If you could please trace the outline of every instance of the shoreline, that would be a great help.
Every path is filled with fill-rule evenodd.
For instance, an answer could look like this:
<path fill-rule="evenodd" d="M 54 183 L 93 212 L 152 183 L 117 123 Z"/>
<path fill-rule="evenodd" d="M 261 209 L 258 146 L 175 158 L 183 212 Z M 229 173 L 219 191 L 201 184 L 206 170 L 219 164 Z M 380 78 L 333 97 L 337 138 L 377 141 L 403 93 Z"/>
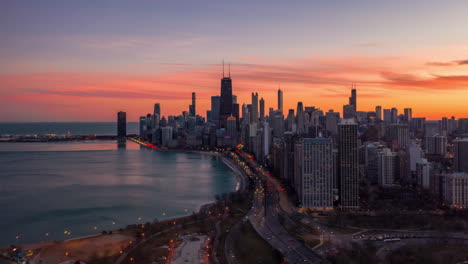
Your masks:
<path fill-rule="evenodd" d="M 245 190 L 247 185 L 246 181 L 247 181 L 242 173 L 230 159 L 226 157 L 221 153 L 212 151 L 188 150 L 178 149 L 168 149 L 164 150 L 158 149 L 160 151 L 168 151 L 184 153 L 192 153 L 202 155 L 207 155 L 219 157 L 219 160 L 235 174 L 236 178 L 236 184 L 233 190 L 227 193 L 232 193 Z M 15 246 L 34 247 L 40 248 L 43 245 L 50 243 L 62 243 L 70 241 L 93 238 L 103 235 L 100 231 L 99 233 L 93 233 L 80 236 L 63 239 L 59 240 L 43 241 L 39 241 L 30 243 L 22 244 L 18 244 Z M 176 220 L 192 215 L 188 211 L 187 214 L 166 219 L 159 222 L 170 221 L 178 221 Z M 213 199 L 213 201 L 200 205 L 196 213 L 200 213 L 203 209 L 208 207 L 213 204 L 217 200 Z M 119 229 L 125 228 L 123 227 L 111 230 L 108 230 L 116 233 L 120 233 Z M 10 245 L 0 245 L 0 247 L 7 247 Z M 136 224 L 132 223 L 128 225 Z"/>

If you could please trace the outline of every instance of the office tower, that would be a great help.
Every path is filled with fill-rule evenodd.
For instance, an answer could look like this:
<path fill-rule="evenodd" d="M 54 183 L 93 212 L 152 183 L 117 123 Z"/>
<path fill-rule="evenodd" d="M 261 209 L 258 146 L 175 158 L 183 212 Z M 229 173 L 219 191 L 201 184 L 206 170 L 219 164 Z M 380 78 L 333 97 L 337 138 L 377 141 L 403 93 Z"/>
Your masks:
<path fill-rule="evenodd" d="M 139 132 L 140 138 L 145 138 L 146 126 L 146 116 L 140 116 L 139 121 Z"/>
<path fill-rule="evenodd" d="M 283 93 L 281 89 L 278 89 L 278 109 L 282 114 L 283 112 Z"/>
<path fill-rule="evenodd" d="M 158 114 L 153 114 L 155 115 L 151 115 L 151 129 L 154 130 L 158 128 L 159 128 L 159 119 L 160 119 Z"/>
<path fill-rule="evenodd" d="M 390 118 L 391 122 L 390 123 L 394 124 L 398 123 L 398 109 L 396 108 L 391 108 L 391 120 Z"/>
<path fill-rule="evenodd" d="M 430 155 L 436 155 L 445 156 L 447 147 L 447 138 L 444 136 L 436 134 L 436 135 L 425 137 L 425 141 L 426 153 Z"/>
<path fill-rule="evenodd" d="M 378 181 L 379 185 L 389 185 L 394 183 L 396 178 L 397 158 L 397 154 L 389 149 L 387 148 L 383 148 L 378 154 Z"/>
<path fill-rule="evenodd" d="M 159 115 L 157 116 L 161 117 L 161 112 L 160 105 L 159 103 L 155 103 L 154 106 L 154 110 L 153 115 Z"/>
<path fill-rule="evenodd" d="M 272 123 L 273 131 L 273 136 L 278 138 L 282 138 L 285 130 L 284 121 L 284 116 L 282 112 L 278 110 L 274 112 L 273 119 L 273 125 Z"/>
<path fill-rule="evenodd" d="M 326 114 L 326 128 L 332 135 L 337 134 L 338 130 L 338 123 L 340 118 L 340 114 L 338 112 L 334 112 L 331 108 Z"/>
<path fill-rule="evenodd" d="M 335 157 L 333 149 L 333 143 L 331 139 L 321 138 L 304 138 L 301 145 L 302 156 L 300 160 L 301 164 L 302 174 L 297 185 L 301 187 L 299 199 L 303 208 L 310 208 L 324 210 L 332 209 L 334 197 L 333 192 L 335 184 Z"/>
<path fill-rule="evenodd" d="M 406 148 L 409 144 L 409 129 L 408 125 L 402 124 L 391 124 L 385 127 L 385 137 L 387 140 L 389 142 L 394 146 L 398 148 Z"/>
<path fill-rule="evenodd" d="M 251 103 L 252 107 L 252 111 L 250 112 L 251 122 L 252 123 L 257 123 L 258 121 L 258 93 L 252 93 L 251 97 L 252 101 Z"/>
<path fill-rule="evenodd" d="M 305 120 L 303 103 L 302 102 L 298 102 L 296 116 L 296 124 L 297 134 L 301 135 L 302 134 L 306 133 L 305 124 Z"/>
<path fill-rule="evenodd" d="M 354 118 L 355 117 L 355 113 L 354 108 L 353 106 L 348 104 L 349 105 L 344 105 L 343 108 L 343 118 L 346 119 Z"/>
<path fill-rule="evenodd" d="M 349 97 L 349 105 L 351 105 L 356 113 L 357 109 L 357 97 L 355 85 L 353 85 L 352 88 L 351 93 L 351 97 Z"/>
<path fill-rule="evenodd" d="M 425 121 L 424 124 L 424 136 L 427 137 L 433 136 L 437 134 L 440 134 L 439 130 L 439 126 L 438 121 Z"/>
<path fill-rule="evenodd" d="M 220 113 L 219 127 L 224 128 L 225 128 L 227 118 L 232 115 L 233 98 L 232 93 L 232 80 L 229 73 L 228 77 L 224 76 L 224 62 L 223 65 L 223 77 L 221 80 Z"/>
<path fill-rule="evenodd" d="M 227 125 L 226 131 L 226 135 L 233 138 L 237 138 L 237 121 L 235 117 L 233 116 L 231 116 L 227 118 L 226 127 Z"/>
<path fill-rule="evenodd" d="M 286 119 L 286 121 L 287 131 L 296 132 L 296 125 L 295 120 L 294 111 L 293 109 L 289 109 L 288 115 Z"/>
<path fill-rule="evenodd" d="M 468 173 L 462 172 L 457 172 L 455 173 L 443 173 L 439 174 L 442 184 L 442 195 L 444 203 L 445 203 L 453 207 L 460 208 L 466 208 L 468 205 Z"/>
<path fill-rule="evenodd" d="M 261 98 L 260 101 L 260 119 L 263 120 L 264 120 L 265 116 L 265 102 L 263 98 Z"/>
<path fill-rule="evenodd" d="M 248 106 L 245 104 L 243 104 L 242 107 L 242 118 L 243 120 L 248 122 L 250 121 L 249 117 Z"/>
<path fill-rule="evenodd" d="M 378 120 L 382 120 L 382 107 L 380 106 L 376 106 L 375 110 L 376 114 L 376 119 Z"/>
<path fill-rule="evenodd" d="M 190 116 L 191 116 L 195 117 L 196 115 L 196 93 L 194 92 L 192 92 L 192 103 L 189 108 L 189 110 Z"/>
<path fill-rule="evenodd" d="M 359 207 L 359 167 L 358 144 L 358 126 L 354 119 L 343 119 L 338 126 L 339 175 L 340 201 L 342 207 L 351 209 Z"/>
<path fill-rule="evenodd" d="M 117 136 L 120 137 L 126 137 L 127 133 L 126 135 L 126 112 L 120 111 L 117 116 Z"/>
<path fill-rule="evenodd" d="M 387 124 L 393 123 L 392 122 L 392 116 L 391 109 L 384 109 L 383 111 L 384 119 L 384 123 Z"/>
<path fill-rule="evenodd" d="M 458 172 L 464 172 L 468 173 L 468 139 L 463 139 L 453 140 L 454 148 L 454 170 Z"/>
<path fill-rule="evenodd" d="M 232 100 L 233 104 L 237 104 L 237 96 L 236 95 L 232 95 L 233 100 L 232 98 Z"/>
<path fill-rule="evenodd" d="M 212 96 L 211 99 L 211 115 L 212 119 L 210 120 L 209 121 L 218 127 L 219 127 L 220 111 L 220 96 Z"/>
<path fill-rule="evenodd" d="M 404 108 L 404 121 L 409 124 L 411 122 L 412 118 L 412 108 Z"/>
<path fill-rule="evenodd" d="M 169 126 L 166 126 L 161 128 L 162 138 L 162 144 L 163 146 L 167 146 L 171 145 L 173 136 L 173 127 Z"/>

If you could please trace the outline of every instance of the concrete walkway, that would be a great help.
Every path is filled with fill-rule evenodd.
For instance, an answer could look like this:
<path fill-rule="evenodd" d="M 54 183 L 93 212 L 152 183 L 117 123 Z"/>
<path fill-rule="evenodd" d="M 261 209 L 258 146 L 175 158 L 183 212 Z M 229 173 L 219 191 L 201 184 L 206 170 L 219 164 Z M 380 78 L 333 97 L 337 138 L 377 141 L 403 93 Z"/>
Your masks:
<path fill-rule="evenodd" d="M 205 258 L 202 249 L 206 243 L 208 237 L 203 235 L 204 236 L 199 236 L 195 234 L 187 235 L 182 237 L 183 241 L 174 251 L 174 255 L 171 262 L 173 264 L 205 264 Z"/>

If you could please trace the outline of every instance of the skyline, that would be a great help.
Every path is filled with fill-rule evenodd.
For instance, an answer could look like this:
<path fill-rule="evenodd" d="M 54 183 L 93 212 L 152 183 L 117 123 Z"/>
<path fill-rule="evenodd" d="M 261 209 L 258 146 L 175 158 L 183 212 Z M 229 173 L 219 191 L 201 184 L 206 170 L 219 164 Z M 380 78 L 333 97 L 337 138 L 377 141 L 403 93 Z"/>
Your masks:
<path fill-rule="evenodd" d="M 351 4 L 343 1 L 307 3 L 300 1 L 297 7 L 278 2 L 258 3 L 220 3 L 205 1 L 198 5 L 190 2 L 166 3 L 143 1 L 137 6 L 122 2 L 84 2 L 68 4 L 52 1 L 38 3 L 10 2 L 1 12 L 0 33 L 6 37 L 0 47 L 0 72 L 0 122 L 114 121 L 116 111 L 126 111 L 128 121 L 137 122 L 140 115 L 151 112 L 150 105 L 160 102 L 163 116 L 176 115 L 188 110 L 192 92 L 197 92 L 197 113 L 204 116 L 210 104 L 210 96 L 219 95 L 219 81 L 222 74 L 221 63 L 223 59 L 231 63 L 233 94 L 237 95 L 239 104 L 250 103 L 250 92 L 257 92 L 265 101 L 265 109 L 276 106 L 276 94 L 279 84 L 284 93 L 284 109 L 295 109 L 299 100 L 306 106 L 317 106 L 325 112 L 331 109 L 341 113 L 352 83 L 357 85 L 360 111 L 373 111 L 377 105 L 387 108 L 413 108 L 414 117 L 424 116 L 430 119 L 439 119 L 444 116 L 468 117 L 468 111 L 462 99 L 468 97 L 468 37 L 463 32 L 468 25 L 464 19 L 468 6 L 460 0 L 445 4 L 441 1 L 415 1 L 411 3 L 400 1 L 376 4 L 370 1 L 361 1 Z"/>

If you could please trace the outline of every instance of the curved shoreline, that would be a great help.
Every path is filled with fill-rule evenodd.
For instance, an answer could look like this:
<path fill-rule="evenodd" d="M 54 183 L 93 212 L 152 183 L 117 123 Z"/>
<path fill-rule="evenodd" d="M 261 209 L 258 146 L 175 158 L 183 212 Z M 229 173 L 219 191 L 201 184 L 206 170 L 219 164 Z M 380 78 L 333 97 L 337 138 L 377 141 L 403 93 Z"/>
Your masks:
<path fill-rule="evenodd" d="M 239 191 L 243 191 L 247 186 L 247 180 L 242 173 L 231 160 L 220 152 L 207 151 L 174 149 L 162 150 L 157 149 L 160 151 L 166 151 L 182 153 L 190 153 L 202 155 L 207 155 L 214 156 L 218 157 L 220 161 L 234 173 L 236 177 L 236 184 L 233 190 L 226 193 L 233 193 Z M 64 242 L 83 239 L 92 238 L 102 235 L 100 232 L 98 233 L 92 233 L 80 236 L 72 237 L 64 239 L 51 241 L 40 241 L 31 243 L 21 244 L 17 245 L 32 247 L 39 247 L 45 243 L 56 242 Z M 208 207 L 216 201 L 214 199 L 213 201 L 200 205 L 195 213 L 200 213 L 204 208 Z M 188 211 L 187 214 L 176 216 L 166 219 L 161 221 L 169 221 L 167 220 L 175 221 L 178 219 L 192 215 Z M 119 228 L 111 230 L 116 233 L 119 233 Z M 132 223 L 128 224 L 132 226 Z"/>

